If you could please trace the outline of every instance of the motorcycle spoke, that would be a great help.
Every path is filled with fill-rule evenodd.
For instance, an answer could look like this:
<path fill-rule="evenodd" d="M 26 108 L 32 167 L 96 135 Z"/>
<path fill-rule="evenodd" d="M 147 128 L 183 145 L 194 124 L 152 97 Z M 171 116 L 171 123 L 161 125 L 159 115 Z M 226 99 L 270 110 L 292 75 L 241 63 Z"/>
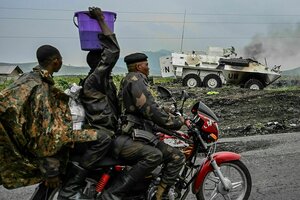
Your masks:
<path fill-rule="evenodd" d="M 226 167 L 226 171 L 225 169 L 227 175 L 230 177 L 231 177 L 231 167 Z"/>
<path fill-rule="evenodd" d="M 230 198 L 229 194 L 225 194 L 227 195 L 223 195 L 223 198 L 226 200 L 231 200 L 231 196 Z"/>
<path fill-rule="evenodd" d="M 209 180 L 217 184 L 218 182 L 219 184 L 219 180 L 220 181 L 218 177 L 214 176 L 209 176 L 208 179 Z"/>
<path fill-rule="evenodd" d="M 233 188 L 232 186 L 233 190 L 234 189 L 239 187 L 243 185 L 243 181 L 239 181 L 239 182 L 232 183 Z"/>
<path fill-rule="evenodd" d="M 218 194 L 217 189 L 217 188 L 216 186 L 214 190 L 211 194 L 211 198 L 210 196 L 209 200 L 213 200 L 217 195 Z"/>

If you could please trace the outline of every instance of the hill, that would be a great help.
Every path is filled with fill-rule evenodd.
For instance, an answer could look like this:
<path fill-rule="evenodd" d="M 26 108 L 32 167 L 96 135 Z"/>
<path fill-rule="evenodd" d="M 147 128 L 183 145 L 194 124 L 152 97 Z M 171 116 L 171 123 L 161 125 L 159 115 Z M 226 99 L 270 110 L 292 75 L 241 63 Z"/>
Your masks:
<path fill-rule="evenodd" d="M 143 51 L 148 57 L 148 61 L 150 69 L 150 75 L 158 76 L 162 75 L 161 74 L 159 59 L 160 57 L 164 56 L 171 55 L 172 52 L 167 50 L 160 50 L 158 51 Z M 124 62 L 124 58 L 122 56 L 118 61 L 116 65 L 121 67 L 115 70 L 120 74 L 121 72 L 122 74 L 127 72 L 127 70 L 126 66 Z M 124 71 L 121 71 L 122 70 Z"/>
<path fill-rule="evenodd" d="M 150 68 L 150 74 L 153 75 L 161 75 L 160 65 L 159 60 L 160 57 L 165 56 L 171 55 L 172 52 L 167 50 L 161 50 L 154 52 L 148 51 L 142 52 L 144 53 L 148 56 L 148 60 Z"/>
<path fill-rule="evenodd" d="M 155 51 L 146 51 L 142 52 L 144 53 L 148 56 L 148 60 L 150 68 L 150 75 L 160 76 L 160 69 L 159 58 L 163 56 L 171 55 L 172 51 L 161 49 L 163 50 Z M 79 66 L 63 65 L 62 69 L 56 74 L 59 75 L 84 75 L 88 73 L 89 69 L 87 66 Z M 2 66 L 13 65 L 17 65 L 25 72 L 30 72 L 33 67 L 37 65 L 37 63 L 35 62 L 32 62 L 28 63 L 0 63 L 0 67 Z M 113 70 L 113 74 L 123 74 L 127 72 L 127 70 L 126 66 L 124 62 L 124 58 L 120 57 Z M 300 76 L 300 67 L 294 69 L 282 71 L 282 75 L 291 76 Z"/>
<path fill-rule="evenodd" d="M 300 67 L 296 68 L 290 70 L 286 70 L 282 72 L 282 75 L 291 76 L 300 76 Z"/>
<path fill-rule="evenodd" d="M 170 51 L 164 50 L 154 52 L 148 51 L 143 52 L 148 56 L 148 59 L 150 67 L 150 75 L 160 75 L 160 71 L 159 58 L 162 56 L 170 55 L 171 53 Z M 88 74 L 89 70 L 89 66 L 79 66 L 63 65 L 61 69 L 56 75 L 84 75 Z M 31 62 L 27 63 L 0 63 L 0 67 L 3 66 L 12 66 L 10 65 L 18 66 L 24 71 L 22 72 L 27 72 L 31 71 L 33 67 L 37 66 L 37 62 Z M 127 71 L 126 65 L 125 65 L 123 56 L 122 58 L 121 56 L 116 64 L 116 65 L 113 70 L 113 74 L 125 74 Z"/>
<path fill-rule="evenodd" d="M 87 75 L 90 69 L 88 66 L 79 66 L 63 65 L 60 71 L 54 75 Z M 31 62 L 29 63 L 0 63 L 0 67 L 3 66 L 19 66 L 22 70 L 24 73 L 31 71 L 33 67 L 37 66 L 37 62 Z M 115 74 L 124 74 L 127 70 L 127 69 L 123 67 L 115 66 L 113 72 Z"/>

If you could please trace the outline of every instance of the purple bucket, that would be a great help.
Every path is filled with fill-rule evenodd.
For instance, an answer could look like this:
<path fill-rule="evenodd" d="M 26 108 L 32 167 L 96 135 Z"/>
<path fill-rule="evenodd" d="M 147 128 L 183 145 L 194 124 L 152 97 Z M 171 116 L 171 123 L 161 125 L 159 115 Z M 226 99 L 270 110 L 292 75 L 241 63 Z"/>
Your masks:
<path fill-rule="evenodd" d="M 102 32 L 97 21 L 89 16 L 89 12 L 87 11 L 79 11 L 74 14 L 73 20 L 74 24 L 78 27 L 80 40 L 81 48 L 83 50 L 87 51 L 101 49 L 101 44 L 98 38 L 98 34 Z M 116 19 L 116 13 L 107 11 L 102 11 L 105 18 L 105 21 L 108 26 L 113 33 L 114 31 L 114 23 Z M 77 25 L 75 22 L 75 16 L 77 19 Z"/>

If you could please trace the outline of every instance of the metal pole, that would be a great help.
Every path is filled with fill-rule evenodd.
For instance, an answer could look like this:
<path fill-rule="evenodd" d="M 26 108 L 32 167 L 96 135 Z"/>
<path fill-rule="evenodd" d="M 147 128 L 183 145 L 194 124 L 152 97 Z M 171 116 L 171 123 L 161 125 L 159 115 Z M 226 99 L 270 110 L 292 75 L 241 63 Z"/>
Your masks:
<path fill-rule="evenodd" d="M 182 31 L 181 44 L 181 49 L 180 50 L 182 54 L 183 43 L 184 35 L 185 23 L 186 13 L 186 9 L 184 13 L 184 18 Z"/>

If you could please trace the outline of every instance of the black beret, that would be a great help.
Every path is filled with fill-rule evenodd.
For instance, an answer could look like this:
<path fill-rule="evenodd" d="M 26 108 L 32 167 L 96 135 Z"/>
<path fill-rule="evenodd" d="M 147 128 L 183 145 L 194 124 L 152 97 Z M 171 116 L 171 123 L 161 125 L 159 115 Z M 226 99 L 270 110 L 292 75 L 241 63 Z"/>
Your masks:
<path fill-rule="evenodd" d="M 147 57 L 148 58 L 144 53 L 135 53 L 125 56 L 124 61 L 127 65 L 134 63 L 145 61 L 147 61 Z"/>
<path fill-rule="evenodd" d="M 37 49 L 36 56 L 39 63 L 41 63 L 54 56 L 61 56 L 59 50 L 56 48 L 50 45 L 44 45 L 42 46 L 41 46 Z"/>

